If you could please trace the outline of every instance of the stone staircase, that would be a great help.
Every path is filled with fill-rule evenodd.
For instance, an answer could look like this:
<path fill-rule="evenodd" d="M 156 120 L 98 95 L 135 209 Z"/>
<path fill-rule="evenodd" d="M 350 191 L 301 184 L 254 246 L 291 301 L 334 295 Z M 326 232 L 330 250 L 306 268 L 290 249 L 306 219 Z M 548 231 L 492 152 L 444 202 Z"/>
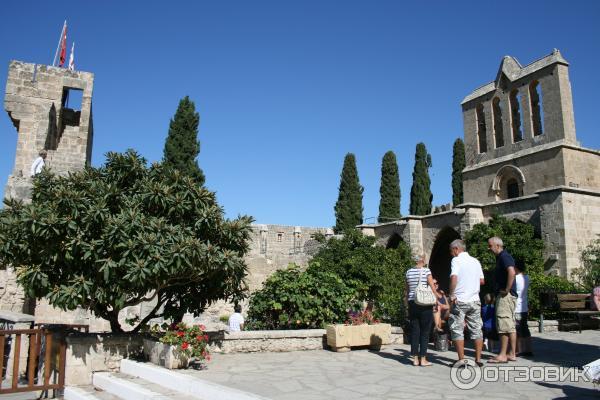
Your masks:
<path fill-rule="evenodd" d="M 167 369 L 150 364 L 125 359 L 121 361 L 120 372 L 96 372 L 93 376 L 93 385 L 81 387 L 66 387 L 64 393 L 64 400 L 168 400 L 172 399 L 187 400 L 269 400 L 263 397 L 217 384 L 186 374 Z"/>

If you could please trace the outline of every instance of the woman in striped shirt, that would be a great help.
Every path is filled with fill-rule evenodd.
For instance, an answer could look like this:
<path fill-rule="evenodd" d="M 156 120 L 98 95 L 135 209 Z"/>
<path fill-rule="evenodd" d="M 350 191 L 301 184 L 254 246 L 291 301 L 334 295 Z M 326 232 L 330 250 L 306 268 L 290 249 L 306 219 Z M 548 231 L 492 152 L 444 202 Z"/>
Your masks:
<path fill-rule="evenodd" d="M 420 280 L 420 285 L 428 285 L 434 294 L 436 294 L 430 269 L 425 266 L 425 255 L 420 254 L 412 257 L 416 265 L 406 272 L 406 301 L 408 305 L 411 335 L 411 352 L 414 366 L 430 366 L 432 364 L 426 360 L 429 337 L 433 319 L 433 306 L 423 306 L 415 304 L 415 291 Z"/>

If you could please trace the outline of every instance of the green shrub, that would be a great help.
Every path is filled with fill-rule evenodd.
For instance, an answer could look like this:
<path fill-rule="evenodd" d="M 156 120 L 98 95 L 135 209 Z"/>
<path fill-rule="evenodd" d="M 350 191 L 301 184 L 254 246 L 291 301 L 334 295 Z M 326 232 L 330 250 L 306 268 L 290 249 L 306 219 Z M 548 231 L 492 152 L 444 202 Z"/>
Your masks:
<path fill-rule="evenodd" d="M 580 258 L 581 260 L 581 267 L 574 270 L 572 276 L 577 283 L 580 289 L 584 291 L 591 292 L 593 288 L 600 286 L 600 239 L 596 239 L 582 251 Z"/>
<path fill-rule="evenodd" d="M 405 279 L 405 272 L 411 266 L 410 250 L 406 244 L 401 242 L 397 249 L 387 249 L 381 246 L 375 245 L 376 237 L 366 236 L 356 230 L 347 230 L 341 239 L 333 238 L 326 241 L 322 236 L 315 238 L 325 244 L 311 261 L 307 270 L 310 274 L 315 271 L 323 271 L 336 273 L 346 283 L 353 282 L 357 283 L 356 289 L 359 300 L 370 302 L 375 306 L 374 314 L 383 321 L 395 324 L 402 323 L 404 316 L 404 308 L 403 303 Z"/>
<path fill-rule="evenodd" d="M 339 323 L 345 320 L 349 309 L 355 309 L 358 305 L 355 287 L 358 285 L 354 282 L 345 282 L 338 276 L 331 272 L 319 271 L 305 272 L 295 265 L 290 265 L 287 269 L 278 271 L 268 278 L 262 289 L 256 292 L 251 296 L 248 313 L 247 328 L 255 330 L 321 328 L 330 323 Z"/>
<path fill-rule="evenodd" d="M 229 319 L 230 316 L 228 315 L 221 315 L 219 318 L 220 321 L 224 323 L 228 323 Z"/>
<path fill-rule="evenodd" d="M 540 309 L 540 294 L 546 292 L 572 292 L 576 289 L 573 284 L 563 277 L 547 274 L 544 270 L 544 263 L 543 254 L 544 244 L 542 240 L 535 237 L 534 229 L 532 225 L 516 220 L 510 220 L 501 216 L 495 216 L 486 224 L 477 224 L 464 236 L 469 254 L 480 261 L 484 270 L 486 283 L 481 291 L 482 295 L 493 291 L 493 273 L 496 264 L 495 255 L 489 250 L 487 241 L 490 237 L 497 236 L 503 240 L 505 249 L 515 258 L 523 261 L 526 266 L 530 284 L 528 295 L 529 314 L 535 317 L 539 315 Z"/>

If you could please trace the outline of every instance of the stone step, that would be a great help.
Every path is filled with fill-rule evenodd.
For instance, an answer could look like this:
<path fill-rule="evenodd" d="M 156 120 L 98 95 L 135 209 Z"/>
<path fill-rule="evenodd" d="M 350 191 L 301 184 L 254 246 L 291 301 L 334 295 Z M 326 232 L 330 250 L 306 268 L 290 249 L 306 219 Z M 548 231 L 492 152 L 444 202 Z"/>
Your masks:
<path fill-rule="evenodd" d="M 88 386 L 74 387 L 66 387 L 63 396 L 64 400 L 119 400 L 119 398 L 107 392 L 95 389 L 92 385 Z"/>
<path fill-rule="evenodd" d="M 186 400 L 197 400 L 201 398 L 188 396 L 178 391 L 161 386 L 155 383 L 149 382 L 137 377 L 121 373 L 100 372 L 93 375 L 93 383 L 95 387 L 103 390 L 123 400 L 173 400 L 177 399 Z"/>
<path fill-rule="evenodd" d="M 258 395 L 221 385 L 187 374 L 170 370 L 148 363 L 140 362 L 127 359 L 122 359 L 120 368 L 121 373 L 143 379 L 145 381 L 176 391 L 185 395 L 191 396 L 190 399 L 218 400 L 269 400 L 266 398 Z M 186 397 L 176 397 L 183 400 Z"/>

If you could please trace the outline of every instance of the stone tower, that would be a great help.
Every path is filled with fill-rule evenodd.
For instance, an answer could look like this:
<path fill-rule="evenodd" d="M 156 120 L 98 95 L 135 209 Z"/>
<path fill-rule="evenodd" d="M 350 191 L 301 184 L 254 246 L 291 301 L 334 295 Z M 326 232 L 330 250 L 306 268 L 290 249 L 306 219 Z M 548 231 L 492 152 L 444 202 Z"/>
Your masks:
<path fill-rule="evenodd" d="M 41 149 L 47 150 L 46 167 L 57 173 L 64 173 L 81 169 L 90 163 L 91 157 L 93 133 L 92 114 L 92 96 L 94 75 L 88 72 L 72 71 L 62 68 L 16 61 L 11 61 L 9 67 L 4 106 L 18 133 L 17 146 L 14 169 L 9 177 L 4 196 L 25 200 L 29 198 L 31 185 L 30 174 L 30 167 Z"/>
<path fill-rule="evenodd" d="M 10 61 L 4 103 L 5 108 L 18 134 L 14 168 L 8 180 L 4 193 L 5 197 L 28 201 L 31 197 L 31 188 L 30 167 L 41 149 L 47 150 L 46 167 L 59 174 L 84 168 L 91 160 L 93 130 L 92 121 L 92 108 L 93 74 L 88 72 L 70 71 L 66 69 L 17 61 Z M 17 285 L 15 273 L 11 266 L 0 268 L 0 310 L 33 313 L 34 302 L 26 297 L 22 288 Z M 52 319 L 44 317 L 58 313 L 43 303 L 36 306 L 38 310 L 44 306 L 49 310 L 46 314 L 41 310 L 42 322 L 65 321 L 73 320 L 62 316 Z"/>

